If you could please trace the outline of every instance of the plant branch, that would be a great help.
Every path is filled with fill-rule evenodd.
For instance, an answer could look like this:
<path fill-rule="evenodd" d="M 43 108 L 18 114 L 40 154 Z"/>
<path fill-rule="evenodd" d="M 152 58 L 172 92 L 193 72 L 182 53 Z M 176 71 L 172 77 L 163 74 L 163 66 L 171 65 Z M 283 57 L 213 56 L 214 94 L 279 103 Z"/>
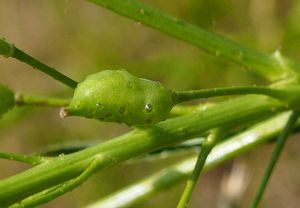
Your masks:
<path fill-rule="evenodd" d="M 252 49 L 244 47 L 244 46 L 218 35 L 203 30 L 198 27 L 183 21 L 181 21 L 159 10 L 135 0 L 89 0 L 89 1 L 127 17 L 175 37 L 193 45 L 200 47 L 209 53 L 217 56 L 221 56 L 249 68 L 250 71 L 262 77 L 272 81 L 283 79 L 295 74 L 295 71 L 299 76 L 300 70 L 300 66 L 294 62 L 282 56 L 278 51 L 271 55 L 259 53 Z"/>
<path fill-rule="evenodd" d="M 196 156 L 192 156 L 173 165 L 165 168 L 135 183 L 123 188 L 118 191 L 107 196 L 85 207 L 87 208 L 118 208 L 129 207 L 163 191 L 165 191 L 186 180 L 193 171 L 197 157 Z M 288 120 L 290 113 L 283 113 L 268 120 L 258 123 L 244 132 L 234 135 L 215 146 L 209 155 L 204 166 L 203 171 L 207 171 L 219 165 L 224 162 L 244 153 L 266 142 L 275 138 L 281 132 L 284 127 L 284 121 Z M 300 126 L 300 122 L 298 119 L 297 128 Z"/>
<path fill-rule="evenodd" d="M 35 166 L 36 165 L 43 163 L 46 160 L 45 157 L 36 156 L 32 156 L 20 154 L 15 153 L 1 152 L 0 153 L 0 158 L 4 158 L 5 159 L 17 161 L 30 164 Z"/>
<path fill-rule="evenodd" d="M 257 208 L 261 200 L 267 185 L 270 179 L 272 173 L 281 153 L 285 143 L 288 137 L 292 131 L 299 116 L 298 112 L 293 112 L 286 124 L 282 132 L 279 136 L 277 140 L 276 145 L 273 151 L 271 158 L 260 185 L 251 206 L 253 208 Z"/>
<path fill-rule="evenodd" d="M 61 154 L 70 154 L 87 148 L 97 144 L 96 141 L 91 141 L 89 142 L 74 142 L 58 144 L 47 146 L 40 151 L 39 150 L 38 155 L 41 155 L 51 157 L 58 156 Z M 186 151 L 193 150 L 200 147 L 204 139 L 205 138 L 200 138 L 194 139 L 178 144 L 174 146 L 167 147 L 151 152 L 144 156 L 135 160 L 135 163 L 144 159 L 146 160 L 156 158 L 160 158 L 162 154 L 163 155 L 174 153 L 175 154 L 179 151 Z M 130 159 L 130 163 L 134 162 L 131 160 Z"/>
<path fill-rule="evenodd" d="M 286 109 L 286 105 L 278 100 L 264 96 L 247 95 L 240 98 L 233 99 L 219 103 L 205 110 L 189 115 L 181 116 L 161 122 L 151 127 L 142 129 L 137 129 L 116 138 L 75 153 L 54 159 L 23 172 L 0 181 L 0 204 L 7 206 L 16 203 L 25 198 L 78 176 L 86 169 L 89 164 L 90 159 L 97 155 L 106 158 L 101 164 L 102 168 L 110 166 L 140 155 L 168 146 L 174 145 L 183 141 L 196 137 L 213 128 L 224 125 L 234 125 L 238 126 L 244 123 L 265 118 Z"/>
<path fill-rule="evenodd" d="M 37 95 L 33 95 L 21 93 L 17 93 L 15 97 L 15 101 L 17 106 L 38 106 L 57 107 L 61 107 L 68 106 L 70 102 L 70 100 L 68 99 L 57 98 L 53 97 L 49 97 Z"/>
<path fill-rule="evenodd" d="M 11 208 L 23 208 L 31 206 L 31 208 L 36 206 L 34 205 L 36 204 L 31 203 L 27 203 L 33 199 L 38 199 L 39 196 L 43 196 L 52 192 L 53 191 L 54 191 L 62 186 L 62 184 L 61 184 L 54 186 L 39 193 L 31 196 L 27 198 L 26 197 L 26 201 L 24 200 L 25 202 L 24 203 L 22 202 L 14 204 L 8 207 Z"/>
<path fill-rule="evenodd" d="M 69 87 L 73 89 L 75 89 L 78 83 L 72 79 L 61 73 L 55 69 L 39 61 L 33 57 L 19 49 L 19 48 L 15 47 L 15 45 L 7 42 L 3 39 L 0 39 L 0 55 L 2 55 L 5 57 L 12 57 L 31 66 L 59 81 Z"/>
<path fill-rule="evenodd" d="M 51 200 L 60 196 L 69 191 L 71 191 L 80 185 L 85 181 L 92 175 L 95 173 L 98 168 L 99 165 L 102 158 L 100 156 L 98 159 L 97 155 L 91 162 L 87 169 L 83 171 L 83 173 L 79 175 L 79 176 L 64 183 L 49 189 L 40 193 L 38 193 L 16 204 L 11 206 L 11 208 L 15 208 L 19 207 L 26 208 L 31 208 L 45 203 L 51 201 Z"/>
<path fill-rule="evenodd" d="M 201 172 L 204 166 L 206 160 L 209 154 L 213 148 L 216 144 L 220 137 L 221 130 L 219 129 L 214 129 L 206 138 L 201 146 L 201 149 L 198 155 L 195 167 L 191 175 L 187 181 L 186 186 L 183 193 L 177 206 L 177 208 L 184 208 L 188 207 L 189 202 Z"/>
<path fill-rule="evenodd" d="M 193 90 L 185 91 L 173 92 L 175 103 L 179 103 L 192 100 L 201 98 L 205 98 L 221 96 L 235 95 L 254 94 L 261 94 L 276 98 L 277 99 L 281 99 L 282 97 L 280 89 L 274 89 L 269 87 L 247 86 L 245 87 L 233 87 L 213 88 L 209 89 Z"/>

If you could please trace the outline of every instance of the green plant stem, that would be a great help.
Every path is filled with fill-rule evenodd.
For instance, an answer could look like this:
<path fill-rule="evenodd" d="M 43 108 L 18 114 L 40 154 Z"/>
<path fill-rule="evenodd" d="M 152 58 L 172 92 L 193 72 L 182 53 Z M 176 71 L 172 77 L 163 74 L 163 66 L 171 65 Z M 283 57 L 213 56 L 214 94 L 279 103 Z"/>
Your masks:
<path fill-rule="evenodd" d="M 26 201 L 17 203 L 10 206 L 8 207 L 11 208 L 21 208 L 30 207 L 32 208 L 36 206 L 38 206 L 34 204 L 37 203 L 38 199 L 39 196 L 43 196 L 48 194 L 60 188 L 61 188 L 62 184 L 61 184 L 54 186 L 39 193 L 31 196 L 27 198 L 26 197 Z"/>
<path fill-rule="evenodd" d="M 272 115 L 276 112 L 286 110 L 286 105 L 279 101 L 265 96 L 257 95 L 249 95 L 219 103 L 205 110 L 189 115 L 182 116 L 166 120 L 148 128 L 134 130 L 128 133 L 105 142 L 75 153 L 57 158 L 0 181 L 0 204 L 7 206 L 16 203 L 25 198 L 78 176 L 86 169 L 95 155 L 104 157 L 99 169 L 110 166 L 140 155 L 168 146 L 174 145 L 186 140 L 196 137 L 206 132 L 210 129 L 225 125 L 240 126 L 241 124 L 265 118 Z"/>
<path fill-rule="evenodd" d="M 39 61 L 33 57 L 28 54 L 27 54 L 18 48 L 13 44 L 6 42 L 4 39 L 0 39 L 0 55 L 2 55 L 5 57 L 12 57 L 31 66 L 36 69 L 50 76 L 56 80 L 57 80 L 69 87 L 73 89 L 75 89 L 78 83 L 72 79 L 61 73 L 55 69 Z"/>
<path fill-rule="evenodd" d="M 211 103 L 207 102 L 209 103 L 200 103 L 196 105 L 175 105 L 172 109 L 170 113 L 170 116 L 173 117 L 195 113 L 198 111 L 203 111 L 201 110 L 206 109 L 214 105 L 215 104 Z"/>
<path fill-rule="evenodd" d="M 47 156 L 51 157 L 58 156 L 61 154 L 70 154 L 85 149 L 94 145 L 97 144 L 96 141 L 92 142 L 91 141 L 89 142 L 74 142 L 58 144 L 47 146 L 40 151 L 39 150 L 38 155 Z M 135 160 L 135 162 L 138 162 L 145 159 L 146 160 L 158 158 L 161 158 L 161 155 L 165 155 L 163 156 L 165 157 L 167 153 L 168 155 L 173 153 L 175 154 L 179 152 L 177 151 L 188 151 L 196 149 L 194 148 L 199 148 L 202 144 L 204 138 L 200 137 L 202 138 L 198 138 L 187 141 L 174 146 L 164 148 L 151 152 L 144 156 Z M 130 160 L 130 164 L 134 161 Z"/>
<path fill-rule="evenodd" d="M 273 151 L 271 158 L 260 185 L 251 206 L 253 208 L 257 208 L 262 198 L 267 185 L 270 179 L 272 173 L 284 146 L 285 143 L 288 137 L 292 131 L 299 116 L 299 112 L 293 112 L 288 121 L 282 132 L 279 136 L 277 140 L 276 145 Z"/>
<path fill-rule="evenodd" d="M 245 87 L 234 87 L 214 88 L 210 89 L 194 90 L 185 91 L 173 92 L 175 103 L 179 103 L 192 100 L 201 98 L 205 98 L 221 96 L 235 95 L 254 94 L 261 94 L 276 98 L 277 99 L 281 99 L 282 98 L 281 91 L 278 89 L 274 89 L 269 87 L 247 86 Z"/>
<path fill-rule="evenodd" d="M 98 167 L 99 161 L 101 161 L 101 157 L 98 161 L 98 159 L 96 156 L 95 159 L 91 161 L 90 165 L 88 166 L 86 170 L 84 170 L 82 174 L 79 175 L 79 176 L 64 183 L 49 189 L 45 192 L 39 193 L 28 198 L 14 205 L 10 206 L 10 208 L 16 208 L 20 207 L 25 208 L 31 208 L 45 203 L 59 196 L 60 196 L 69 191 L 71 191 L 75 188 L 80 185 L 92 175 L 94 174 Z"/>
<path fill-rule="evenodd" d="M 150 198 L 151 196 L 159 194 L 159 193 L 167 190 L 184 181 L 188 178 L 194 169 L 197 156 L 192 156 L 173 165 L 165 168 L 143 179 L 121 189 L 85 207 L 88 208 L 117 208 L 132 207 L 137 203 Z M 244 153 L 270 140 L 273 140 L 281 132 L 284 127 L 284 121 L 287 121 L 291 114 L 289 112 L 283 113 L 265 121 L 256 124 L 244 132 L 231 136 L 214 147 L 207 159 L 203 168 L 205 172 L 219 165 L 224 162 Z M 298 119 L 297 126 L 297 130 L 299 130 L 300 122 Z"/>
<path fill-rule="evenodd" d="M 70 102 L 70 99 L 66 99 L 51 97 L 42 96 L 38 95 L 31 95 L 22 93 L 18 93 L 15 97 L 15 101 L 17 106 L 38 106 L 57 107 L 61 107 L 68 106 Z"/>
<path fill-rule="evenodd" d="M 206 160 L 209 154 L 217 142 L 220 137 L 220 131 L 222 130 L 217 129 L 212 131 L 204 141 L 204 142 L 201 147 L 201 149 L 198 155 L 195 167 L 191 175 L 187 181 L 186 186 L 181 197 L 179 202 L 177 206 L 177 208 L 184 208 L 188 207 L 188 205 L 194 189 L 196 185 L 201 172 L 204 166 Z"/>
<path fill-rule="evenodd" d="M 218 35 L 203 30 L 198 27 L 183 21 L 181 21 L 159 10 L 135 0 L 89 0 L 89 1 L 139 22 L 175 37 L 193 45 L 197 46 L 214 55 L 223 57 L 247 67 L 250 71 L 266 79 L 273 81 L 282 79 L 296 73 L 300 74 L 300 66 L 294 62 L 284 57 L 278 52 L 271 55 L 262 54 L 244 46 Z"/>
<path fill-rule="evenodd" d="M 30 164 L 32 165 L 36 165 L 40 164 L 45 161 L 46 161 L 46 159 L 45 157 L 35 156 L 30 156 L 21 154 L 13 153 L 4 152 L 0 152 L 0 158 L 4 158 L 5 159 L 17 161 Z"/>

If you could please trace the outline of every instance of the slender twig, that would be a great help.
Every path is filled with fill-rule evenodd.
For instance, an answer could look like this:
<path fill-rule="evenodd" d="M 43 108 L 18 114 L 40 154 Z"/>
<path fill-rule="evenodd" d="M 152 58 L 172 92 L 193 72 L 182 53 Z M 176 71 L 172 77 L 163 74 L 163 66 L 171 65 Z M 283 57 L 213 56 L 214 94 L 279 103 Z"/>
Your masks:
<path fill-rule="evenodd" d="M 253 208 L 257 208 L 262 198 L 267 185 L 270 179 L 271 175 L 278 160 L 285 143 L 287 139 L 294 127 L 297 120 L 299 116 L 299 112 L 293 112 L 288 121 L 282 132 L 279 136 L 277 140 L 276 145 L 273 151 L 271 158 L 260 185 L 251 206 Z"/>
<path fill-rule="evenodd" d="M 207 89 L 195 90 L 183 91 L 173 92 L 174 99 L 176 103 L 178 103 L 195 99 L 222 96 L 234 95 L 255 94 L 262 94 L 281 99 L 282 97 L 281 92 L 279 89 L 275 89 L 268 87 L 251 86 L 248 86 L 244 87 L 231 87 L 215 88 Z"/>
<path fill-rule="evenodd" d="M 14 204 L 14 205 L 8 207 L 11 208 L 25 208 L 27 204 L 26 202 L 30 200 L 31 199 L 35 199 L 39 196 L 47 195 L 49 193 L 56 190 L 62 186 L 62 184 L 58 184 L 58 185 L 52 187 L 41 192 L 31 196 L 27 198 L 26 199 L 25 203 L 23 204 L 22 202 Z M 35 207 L 35 205 L 30 203 L 31 207 Z"/>
<path fill-rule="evenodd" d="M 98 159 L 97 155 L 90 163 L 88 167 L 83 171 L 84 172 L 77 177 L 76 177 L 64 183 L 59 185 L 37 194 L 27 198 L 20 202 L 16 204 L 11 206 L 11 208 L 29 208 L 37 206 L 43 204 L 52 200 L 52 199 L 62 195 L 67 192 L 72 190 L 77 187 L 83 183 L 91 176 L 96 172 L 100 163 L 99 162 L 104 158 L 99 157 Z"/>
<path fill-rule="evenodd" d="M 279 52 L 269 55 L 259 53 L 252 49 L 246 47 L 223 37 L 203 30 L 196 26 L 180 20 L 150 6 L 135 0 L 89 0 L 89 1 L 118 13 L 146 25 L 173 36 L 186 42 L 192 44 L 201 48 L 208 52 L 217 56 L 221 56 L 247 67 L 251 71 L 266 79 L 273 81 L 285 78 L 296 73 L 300 74 L 300 66 L 296 63 L 282 56 Z"/>
<path fill-rule="evenodd" d="M 30 164 L 32 165 L 36 165 L 40 164 L 46 160 L 46 158 L 45 157 L 37 156 L 32 156 L 20 154 L 14 153 L 4 152 L 0 152 L 0 158 L 4 158 L 5 159 L 17 161 Z"/>
<path fill-rule="evenodd" d="M 198 155 L 195 167 L 191 175 L 187 181 L 186 186 L 181 197 L 179 202 L 177 206 L 177 208 L 184 208 L 188 207 L 188 205 L 194 189 L 198 180 L 200 174 L 204 166 L 206 160 L 213 147 L 214 147 L 220 137 L 220 134 L 221 130 L 219 129 L 214 129 L 208 136 L 204 141 L 201 147 L 201 149 Z"/>
<path fill-rule="evenodd" d="M 73 89 L 75 89 L 78 83 L 72 79 L 53 68 L 41 62 L 18 48 L 13 44 L 9 43 L 3 39 L 0 39 L 0 55 L 2 55 L 5 57 L 12 57 L 29 65 L 36 69 L 48 75 L 64 84 Z"/>
<path fill-rule="evenodd" d="M 38 106 L 57 107 L 63 107 L 69 105 L 70 101 L 70 99 L 65 99 L 53 97 L 49 97 L 37 95 L 33 95 L 21 93 L 17 93 L 15 97 L 15 101 L 17 106 Z"/>

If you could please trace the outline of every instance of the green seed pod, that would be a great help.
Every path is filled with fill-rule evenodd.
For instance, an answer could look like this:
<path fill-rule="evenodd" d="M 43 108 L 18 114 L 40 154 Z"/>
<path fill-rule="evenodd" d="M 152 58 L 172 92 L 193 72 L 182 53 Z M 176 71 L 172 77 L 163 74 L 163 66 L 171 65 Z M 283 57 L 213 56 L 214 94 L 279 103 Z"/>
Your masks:
<path fill-rule="evenodd" d="M 15 105 L 14 94 L 13 92 L 6 87 L 0 84 L 0 117 L 4 114 L 11 108 Z"/>
<path fill-rule="evenodd" d="M 73 98 L 69 106 L 63 111 L 62 116 L 80 116 L 97 119 L 103 121 L 124 123 L 128 125 L 145 126 L 153 124 L 166 119 L 174 104 L 173 99 L 172 92 L 164 88 L 160 83 L 136 77 L 124 70 L 107 70 L 95 74 L 89 75 L 85 80 L 78 84 L 77 88 L 75 90 Z"/>

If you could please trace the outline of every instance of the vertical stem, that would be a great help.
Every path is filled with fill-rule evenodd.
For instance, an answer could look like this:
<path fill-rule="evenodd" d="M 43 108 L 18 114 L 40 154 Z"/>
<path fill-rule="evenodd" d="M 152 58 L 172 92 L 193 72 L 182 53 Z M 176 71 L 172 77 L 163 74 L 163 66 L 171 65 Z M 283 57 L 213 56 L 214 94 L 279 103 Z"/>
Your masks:
<path fill-rule="evenodd" d="M 177 208 L 185 208 L 187 207 L 194 189 L 198 180 L 200 174 L 204 166 L 207 157 L 217 142 L 220 136 L 220 130 L 216 129 L 206 138 L 201 147 L 201 149 L 197 159 L 196 164 L 192 173 L 190 177 L 187 181 L 186 186 L 179 202 L 177 206 Z"/>
<path fill-rule="evenodd" d="M 286 141 L 294 126 L 297 120 L 299 115 L 297 112 L 293 112 L 288 121 L 284 129 L 277 139 L 277 142 L 272 154 L 271 159 L 266 170 L 261 183 L 253 201 L 251 207 L 253 208 L 257 208 L 261 200 L 265 190 L 270 178 L 276 163 L 277 163 L 278 159 Z"/>

